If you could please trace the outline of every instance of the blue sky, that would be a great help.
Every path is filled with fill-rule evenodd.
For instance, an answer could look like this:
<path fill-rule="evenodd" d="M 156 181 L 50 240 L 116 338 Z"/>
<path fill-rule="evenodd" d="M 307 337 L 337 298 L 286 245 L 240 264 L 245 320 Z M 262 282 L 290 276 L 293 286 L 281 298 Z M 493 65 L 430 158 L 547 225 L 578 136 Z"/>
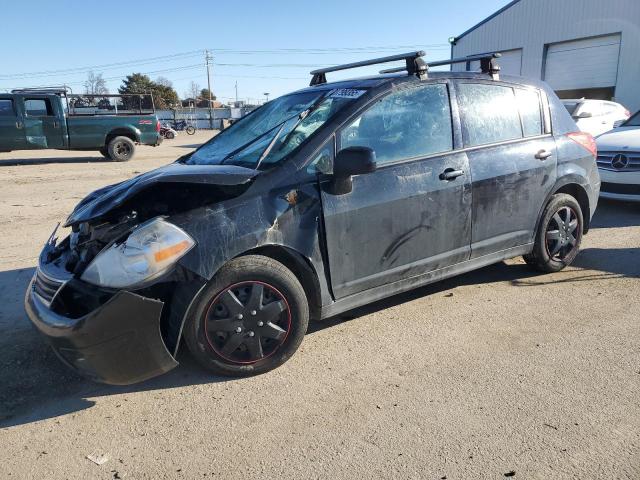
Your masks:
<path fill-rule="evenodd" d="M 179 95 L 184 96 L 192 80 L 206 88 L 206 74 L 201 50 L 213 49 L 212 91 L 224 100 L 235 96 L 234 83 L 238 81 L 239 98 L 263 98 L 264 92 L 269 92 L 271 98 L 307 85 L 310 78 L 308 73 L 314 66 L 348 62 L 420 48 L 426 50 L 430 60 L 449 58 L 447 39 L 462 32 L 506 4 L 507 0 L 459 0 L 447 2 L 429 0 L 393 1 L 372 0 L 357 2 L 348 0 L 296 1 L 145 1 L 67 1 L 34 0 L 7 3 L 2 7 L 0 89 L 68 83 L 77 93 L 82 90 L 88 67 L 107 78 L 110 90 L 115 93 L 124 75 L 134 72 L 148 73 L 151 78 L 162 76 L 172 81 Z M 359 70 L 358 75 L 377 71 L 371 68 Z M 156 58 L 173 54 L 173 58 Z M 345 77 L 335 73 L 331 78 Z M 307 52 L 295 52 L 290 49 L 299 49 Z"/>

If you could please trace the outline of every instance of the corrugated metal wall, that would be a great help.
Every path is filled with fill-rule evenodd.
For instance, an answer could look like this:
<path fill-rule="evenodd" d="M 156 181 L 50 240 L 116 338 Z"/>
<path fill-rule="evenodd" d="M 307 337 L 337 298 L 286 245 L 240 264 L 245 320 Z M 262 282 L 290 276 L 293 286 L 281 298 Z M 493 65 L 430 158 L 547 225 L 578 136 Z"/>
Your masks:
<path fill-rule="evenodd" d="M 522 0 L 500 14 L 458 40 L 453 49 L 453 56 L 456 57 L 501 50 L 523 49 L 522 68 L 522 75 L 537 78 L 542 78 L 546 45 L 554 43 L 602 35 L 621 33 L 621 40 L 616 93 L 616 98 L 632 110 L 640 110 L 640 0 Z M 464 64 L 455 68 L 464 70 Z"/>

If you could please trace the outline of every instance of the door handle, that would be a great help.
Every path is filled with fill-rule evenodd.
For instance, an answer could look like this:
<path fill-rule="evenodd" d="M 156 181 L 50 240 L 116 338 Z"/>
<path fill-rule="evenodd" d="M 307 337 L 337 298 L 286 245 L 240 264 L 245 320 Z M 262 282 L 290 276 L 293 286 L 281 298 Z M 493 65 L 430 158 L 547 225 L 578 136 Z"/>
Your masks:
<path fill-rule="evenodd" d="M 547 150 L 541 149 L 535 154 L 535 158 L 541 160 L 545 160 L 551 156 L 552 156 L 552 152 Z"/>
<path fill-rule="evenodd" d="M 439 176 L 440 180 L 446 181 L 450 181 L 455 179 L 465 174 L 464 170 L 455 170 L 451 168 L 449 168 L 442 172 Z"/>
<path fill-rule="evenodd" d="M 19 121 L 16 121 L 16 128 L 18 129 L 22 129 L 23 127 L 23 123 Z"/>

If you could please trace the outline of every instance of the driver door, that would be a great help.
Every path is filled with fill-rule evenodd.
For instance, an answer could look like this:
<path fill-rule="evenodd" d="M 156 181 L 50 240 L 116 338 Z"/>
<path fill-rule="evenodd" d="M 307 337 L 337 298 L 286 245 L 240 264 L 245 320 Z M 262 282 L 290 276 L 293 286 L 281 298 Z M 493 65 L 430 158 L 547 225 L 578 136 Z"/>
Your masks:
<path fill-rule="evenodd" d="M 470 255 L 471 227 L 471 188 L 467 155 L 453 151 L 452 117 L 447 83 L 429 83 L 393 91 L 371 105 L 337 135 L 338 150 L 352 145 L 373 148 L 377 158 L 377 171 L 352 177 L 352 192 L 332 195 L 328 179 L 321 183 L 324 222 L 332 288 L 337 299 L 372 288 L 429 272 L 467 260 Z M 445 172 L 455 173 L 447 179 L 443 176 Z"/>

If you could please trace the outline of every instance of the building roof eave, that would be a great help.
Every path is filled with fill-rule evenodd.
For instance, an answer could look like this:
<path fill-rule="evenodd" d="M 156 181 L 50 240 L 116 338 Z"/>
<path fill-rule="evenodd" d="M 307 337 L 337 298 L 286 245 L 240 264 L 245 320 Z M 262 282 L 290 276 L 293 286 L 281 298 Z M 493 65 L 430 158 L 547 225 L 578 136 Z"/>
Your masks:
<path fill-rule="evenodd" d="M 461 34 L 455 37 L 456 42 L 461 39 L 470 33 L 491 20 L 505 11 L 514 5 L 520 2 L 522 0 L 513 0 L 503 7 L 481 21 L 467 30 Z"/>

